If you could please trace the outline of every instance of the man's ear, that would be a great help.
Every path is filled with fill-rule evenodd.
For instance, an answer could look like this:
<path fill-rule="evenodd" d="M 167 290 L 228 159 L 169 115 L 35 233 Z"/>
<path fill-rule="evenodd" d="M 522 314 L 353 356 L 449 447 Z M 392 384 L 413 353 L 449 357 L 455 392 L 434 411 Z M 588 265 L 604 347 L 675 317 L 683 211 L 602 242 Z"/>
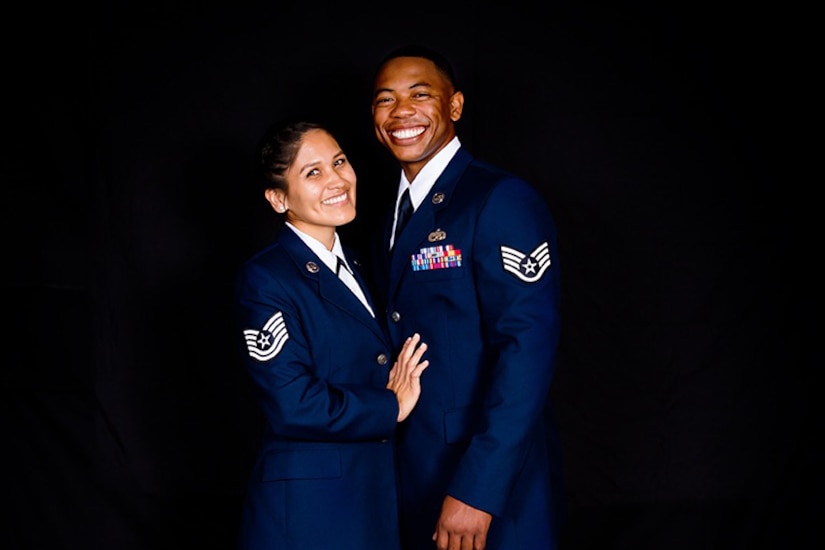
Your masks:
<path fill-rule="evenodd" d="M 451 96 L 450 101 L 450 117 L 453 122 L 457 121 L 461 118 L 463 110 L 464 98 L 462 91 L 457 91 Z"/>
<path fill-rule="evenodd" d="M 265 197 L 273 209 L 278 213 L 284 213 L 287 211 L 288 207 L 286 203 L 286 198 L 285 194 L 282 190 L 270 188 L 265 191 Z"/>

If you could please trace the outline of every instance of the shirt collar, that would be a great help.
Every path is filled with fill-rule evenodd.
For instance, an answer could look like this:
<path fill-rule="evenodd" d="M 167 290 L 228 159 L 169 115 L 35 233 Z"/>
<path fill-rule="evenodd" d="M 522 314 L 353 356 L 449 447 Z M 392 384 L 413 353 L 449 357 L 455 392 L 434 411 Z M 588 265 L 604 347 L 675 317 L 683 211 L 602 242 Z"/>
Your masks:
<path fill-rule="evenodd" d="M 344 254 L 339 235 L 335 231 L 333 247 L 331 251 L 327 249 L 322 243 L 313 237 L 303 232 L 289 222 L 285 222 L 285 225 L 295 232 L 298 237 L 317 255 L 319 259 L 335 273 L 337 270 L 337 257 L 341 257 L 349 271 L 351 271 Z"/>
<path fill-rule="evenodd" d="M 421 203 L 429 193 L 436 181 L 460 147 L 461 145 L 458 136 L 456 136 L 425 165 L 417 175 L 412 183 L 408 181 L 403 171 L 401 173 L 396 204 L 396 209 L 402 193 L 409 187 L 410 191 L 410 197 L 415 210 Z"/>

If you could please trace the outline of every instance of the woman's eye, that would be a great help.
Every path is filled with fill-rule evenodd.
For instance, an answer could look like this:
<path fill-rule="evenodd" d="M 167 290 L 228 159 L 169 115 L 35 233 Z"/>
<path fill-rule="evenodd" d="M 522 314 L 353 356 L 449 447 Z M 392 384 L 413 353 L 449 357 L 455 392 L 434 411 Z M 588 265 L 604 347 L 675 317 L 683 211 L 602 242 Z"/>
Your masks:
<path fill-rule="evenodd" d="M 334 165 L 337 166 L 335 167 L 343 165 L 346 163 L 346 159 L 345 158 L 335 159 Z"/>
<path fill-rule="evenodd" d="M 312 169 L 307 172 L 307 177 L 310 177 L 318 175 L 320 173 L 318 169 Z"/>

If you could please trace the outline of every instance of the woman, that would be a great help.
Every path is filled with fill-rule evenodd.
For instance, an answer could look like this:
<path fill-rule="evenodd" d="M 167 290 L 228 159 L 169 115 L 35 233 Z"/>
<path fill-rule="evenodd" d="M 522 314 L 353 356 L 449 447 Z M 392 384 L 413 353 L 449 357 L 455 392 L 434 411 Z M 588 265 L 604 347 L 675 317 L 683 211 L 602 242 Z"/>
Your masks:
<path fill-rule="evenodd" d="M 335 228 L 352 221 L 356 214 L 356 174 L 335 138 L 324 127 L 311 122 L 285 122 L 270 129 L 261 142 L 259 160 L 265 183 L 264 196 L 276 212 L 285 215 L 285 224 L 273 243 L 244 263 L 237 278 L 237 305 L 246 366 L 259 393 L 266 423 L 262 444 L 254 466 L 243 509 L 239 545 L 241 549 L 380 549 L 399 549 L 395 468 L 391 439 L 396 426 L 410 414 L 421 392 L 419 377 L 428 364 L 422 357 L 427 348 L 416 333 L 409 338 L 391 368 L 391 343 L 373 312 L 373 303 L 355 262 L 345 252 Z"/>

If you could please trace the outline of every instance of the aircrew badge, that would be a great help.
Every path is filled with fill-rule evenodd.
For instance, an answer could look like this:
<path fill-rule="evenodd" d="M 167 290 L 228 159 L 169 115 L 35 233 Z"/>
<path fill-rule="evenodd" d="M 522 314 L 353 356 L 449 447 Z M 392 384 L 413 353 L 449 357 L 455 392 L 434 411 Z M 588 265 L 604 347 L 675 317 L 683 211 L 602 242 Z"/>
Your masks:
<path fill-rule="evenodd" d="M 550 266 L 551 262 L 549 246 L 546 241 L 528 254 L 507 246 L 500 246 L 503 269 L 525 282 L 532 283 L 539 280 Z"/>
<path fill-rule="evenodd" d="M 248 329 L 243 331 L 247 347 L 250 357 L 258 361 L 267 361 L 278 355 L 289 337 L 286 325 L 283 320 L 283 314 L 279 311 L 269 319 L 261 330 L 253 329 Z"/>
<path fill-rule="evenodd" d="M 428 236 L 428 242 L 434 242 L 446 239 L 446 232 L 439 228 L 432 232 Z"/>

